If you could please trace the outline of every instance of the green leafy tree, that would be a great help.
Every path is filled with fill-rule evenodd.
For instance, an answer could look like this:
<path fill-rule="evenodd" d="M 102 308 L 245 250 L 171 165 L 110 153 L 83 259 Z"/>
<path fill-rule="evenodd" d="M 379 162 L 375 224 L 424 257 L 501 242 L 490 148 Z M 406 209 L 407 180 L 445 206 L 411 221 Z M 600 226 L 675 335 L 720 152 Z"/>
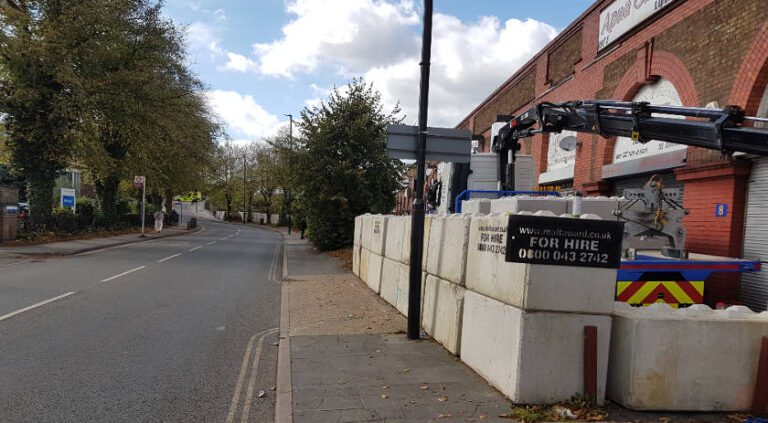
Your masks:
<path fill-rule="evenodd" d="M 71 126 L 76 120 L 76 107 L 72 100 L 72 88 L 67 82 L 71 74 L 72 48 L 71 39 L 64 36 L 65 9 L 64 1 L 16 1 L 6 0 L 0 2 L 0 111 L 4 116 L 11 166 L 29 185 L 29 199 L 33 214 L 38 222 L 45 224 L 49 222 L 54 201 L 53 192 L 56 176 L 66 167 L 72 148 Z"/>
<path fill-rule="evenodd" d="M 300 150 L 297 169 L 297 180 L 310 231 L 310 239 L 319 249 L 328 250 L 352 245 L 355 216 L 365 213 L 389 213 L 395 205 L 395 192 L 401 185 L 403 167 L 401 162 L 388 158 L 386 148 L 386 125 L 401 123 L 400 110 L 397 106 L 389 113 L 384 112 L 379 93 L 361 79 L 355 79 L 342 91 L 335 88 L 321 105 L 303 109 L 300 125 L 303 144 Z"/>

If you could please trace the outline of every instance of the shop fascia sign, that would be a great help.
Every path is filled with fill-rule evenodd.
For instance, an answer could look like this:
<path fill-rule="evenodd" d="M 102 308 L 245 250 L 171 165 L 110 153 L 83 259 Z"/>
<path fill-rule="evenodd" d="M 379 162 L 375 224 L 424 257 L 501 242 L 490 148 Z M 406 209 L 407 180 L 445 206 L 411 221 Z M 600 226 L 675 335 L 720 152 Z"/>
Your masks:
<path fill-rule="evenodd" d="M 601 12 L 600 17 L 598 51 L 603 49 L 617 39 L 630 30 L 675 1 L 676 0 L 617 0 Z"/>

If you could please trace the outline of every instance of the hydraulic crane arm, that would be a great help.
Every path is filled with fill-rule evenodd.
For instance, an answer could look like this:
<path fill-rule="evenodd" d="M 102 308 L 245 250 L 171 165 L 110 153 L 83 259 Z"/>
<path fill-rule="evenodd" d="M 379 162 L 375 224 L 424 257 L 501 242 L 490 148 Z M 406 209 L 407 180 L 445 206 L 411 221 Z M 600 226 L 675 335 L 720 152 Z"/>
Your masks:
<path fill-rule="evenodd" d="M 745 112 L 739 106 L 729 106 L 719 109 L 651 105 L 645 102 L 631 102 L 592 100 L 583 100 L 557 103 L 540 103 L 518 116 L 510 119 L 493 140 L 493 150 L 499 154 L 500 170 L 504 168 L 503 189 L 514 189 L 513 166 L 515 152 L 520 148 L 518 140 L 541 132 L 559 132 L 565 130 L 597 134 L 604 137 L 623 136 L 642 143 L 652 140 L 665 141 L 720 151 L 724 154 L 730 154 L 736 151 L 760 155 L 768 155 L 768 129 L 756 128 L 752 125 L 758 122 L 768 123 L 768 119 L 745 116 Z M 669 116 L 680 116 L 688 119 L 673 118 Z"/>

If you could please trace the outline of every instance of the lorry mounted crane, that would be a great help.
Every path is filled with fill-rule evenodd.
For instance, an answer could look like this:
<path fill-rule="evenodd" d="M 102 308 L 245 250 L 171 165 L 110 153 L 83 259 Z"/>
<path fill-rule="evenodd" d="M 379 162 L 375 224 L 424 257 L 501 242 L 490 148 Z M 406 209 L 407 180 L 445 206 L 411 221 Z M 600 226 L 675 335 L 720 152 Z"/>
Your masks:
<path fill-rule="evenodd" d="M 601 135 L 606 138 L 614 136 L 628 137 L 637 142 L 644 143 L 653 140 L 664 141 L 721 151 L 726 157 L 737 151 L 764 156 L 768 154 L 768 129 L 754 127 L 755 123 L 768 123 L 768 119 L 745 116 L 744 110 L 737 106 L 727 106 L 722 109 L 653 105 L 646 102 L 630 102 L 606 100 L 581 100 L 555 103 L 545 102 L 535 105 L 517 117 L 509 117 L 508 124 L 501 128 L 498 135 L 493 139 L 493 151 L 498 154 L 500 178 L 503 190 L 514 190 L 514 170 L 515 154 L 520 148 L 519 139 L 546 132 L 560 132 L 564 130 Z M 679 119 L 671 116 L 681 116 L 689 119 Z"/>
<path fill-rule="evenodd" d="M 631 102 L 604 100 L 581 100 L 554 103 L 544 102 L 537 104 L 518 116 L 499 116 L 503 124 L 492 141 L 492 150 L 497 155 L 500 186 L 501 191 L 515 191 L 515 155 L 520 149 L 519 140 L 536 134 L 568 131 L 596 134 L 606 137 L 622 136 L 641 143 L 657 140 L 698 147 L 721 152 L 724 157 L 731 157 L 735 151 L 768 157 L 768 119 L 746 116 L 745 111 L 737 106 L 727 106 L 721 109 L 655 105 L 644 102 Z M 689 212 L 681 204 L 682 193 L 680 189 L 664 189 L 661 179 L 654 174 L 642 189 L 626 189 L 619 205 L 612 213 L 617 220 L 625 222 L 622 263 L 617 276 L 616 300 L 645 305 L 656 302 L 686 305 L 702 301 L 704 282 L 712 272 L 752 272 L 761 270 L 761 263 L 757 261 L 700 255 L 684 251 L 685 233 L 681 218 Z M 638 286 L 649 283 L 659 285 L 657 289 L 686 286 L 693 296 L 682 301 L 673 295 L 663 298 L 663 293 L 636 298 L 632 296 Z M 561 148 L 569 151 L 576 147 L 576 140 L 570 136 L 561 141 Z M 572 198 L 575 210 L 582 197 L 578 196 Z"/>

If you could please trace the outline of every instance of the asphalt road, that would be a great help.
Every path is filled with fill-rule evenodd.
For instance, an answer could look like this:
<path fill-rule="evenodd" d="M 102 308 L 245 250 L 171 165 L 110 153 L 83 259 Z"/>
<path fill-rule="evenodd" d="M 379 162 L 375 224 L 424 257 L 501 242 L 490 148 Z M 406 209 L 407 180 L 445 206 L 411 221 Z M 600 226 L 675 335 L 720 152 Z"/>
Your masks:
<path fill-rule="evenodd" d="M 279 235 L 265 230 L 206 221 L 201 233 L 146 242 L 76 256 L 24 262 L 0 267 L 0 422 L 272 422 L 274 411 L 275 380 L 280 302 L 279 268 L 282 264 Z"/>

